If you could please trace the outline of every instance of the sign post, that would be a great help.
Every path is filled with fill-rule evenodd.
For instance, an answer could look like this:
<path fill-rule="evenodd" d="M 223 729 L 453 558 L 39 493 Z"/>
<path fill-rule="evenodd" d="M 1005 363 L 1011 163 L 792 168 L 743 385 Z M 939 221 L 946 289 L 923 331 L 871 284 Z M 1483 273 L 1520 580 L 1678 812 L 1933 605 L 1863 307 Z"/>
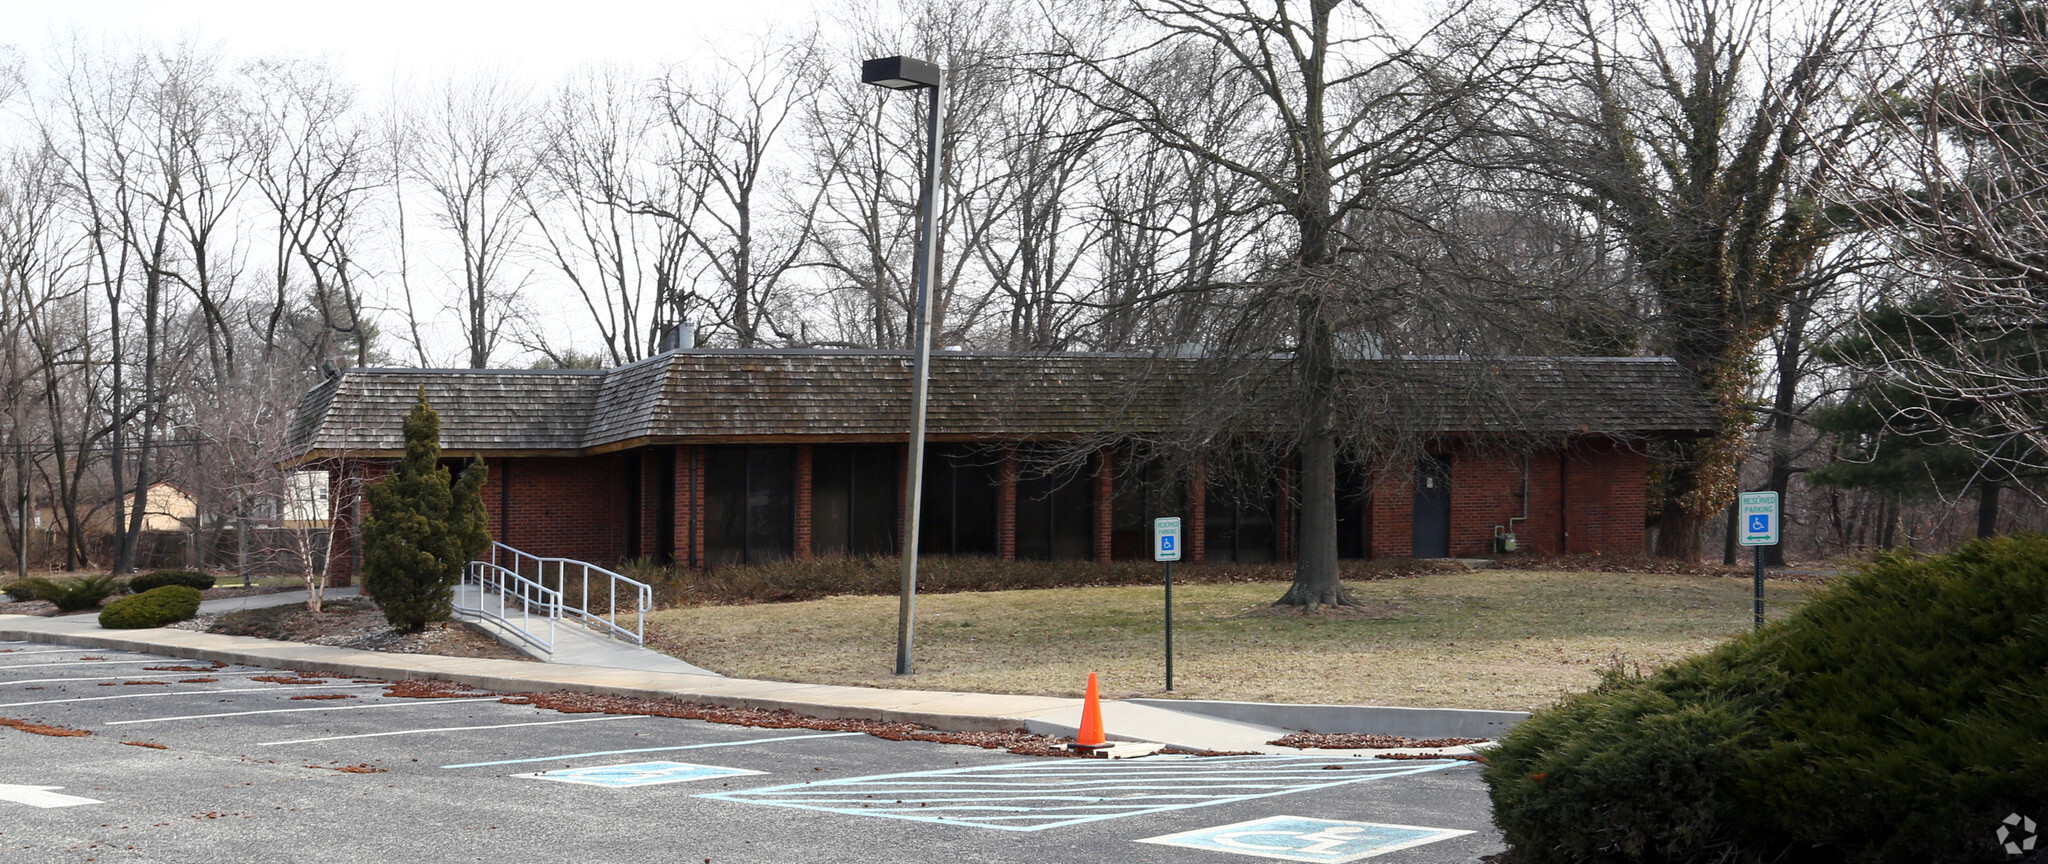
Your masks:
<path fill-rule="evenodd" d="M 1173 627 L 1172 604 L 1172 563 L 1181 558 L 1181 520 L 1177 517 L 1163 517 L 1154 519 L 1154 561 L 1164 562 L 1164 630 L 1165 690 L 1169 692 L 1173 690 Z"/>
<path fill-rule="evenodd" d="M 1760 547 L 1778 545 L 1781 517 L 1778 493 L 1767 491 L 1740 493 L 1738 501 L 1738 526 L 1741 531 L 1739 542 L 1742 546 L 1752 547 L 1754 567 L 1754 627 L 1760 630 L 1764 622 L 1764 574 Z"/>

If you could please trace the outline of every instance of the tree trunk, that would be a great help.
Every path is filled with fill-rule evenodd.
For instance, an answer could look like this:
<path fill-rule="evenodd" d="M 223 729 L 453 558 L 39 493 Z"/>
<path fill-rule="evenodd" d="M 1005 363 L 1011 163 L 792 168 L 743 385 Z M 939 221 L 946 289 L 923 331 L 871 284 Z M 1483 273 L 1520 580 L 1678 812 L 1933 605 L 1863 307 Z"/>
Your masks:
<path fill-rule="evenodd" d="M 1739 528 L 1739 517 L 1737 504 L 1732 501 L 1726 511 L 1722 562 L 1724 566 L 1733 566 L 1737 564 L 1739 548 L 1738 540 Z"/>
<path fill-rule="evenodd" d="M 1976 536 L 1981 539 L 1996 536 L 2000 502 L 2001 484 L 1993 482 L 1987 482 L 1980 485 L 1979 491 L 1980 495 Z"/>
<path fill-rule="evenodd" d="M 1276 605 L 1305 607 L 1361 605 L 1344 590 L 1339 578 L 1336 520 L 1336 437 L 1328 432 L 1307 436 L 1301 449 L 1302 501 L 1297 530 L 1299 552 L 1294 583 Z"/>
<path fill-rule="evenodd" d="M 1696 562 L 1703 557 L 1703 534 L 1705 518 L 1687 511 L 1675 497 L 1666 500 L 1658 522 L 1658 533 L 1655 557 Z"/>

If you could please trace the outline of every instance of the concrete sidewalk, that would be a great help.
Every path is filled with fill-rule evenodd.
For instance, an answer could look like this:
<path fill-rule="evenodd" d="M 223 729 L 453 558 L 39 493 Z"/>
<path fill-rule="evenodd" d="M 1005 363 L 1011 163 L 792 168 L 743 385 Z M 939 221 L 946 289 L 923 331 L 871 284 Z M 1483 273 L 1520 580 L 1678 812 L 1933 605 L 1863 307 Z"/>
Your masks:
<path fill-rule="evenodd" d="M 918 723 L 949 731 L 1027 731 L 1070 736 L 1078 724 L 1082 700 L 1070 698 L 821 685 L 732 678 L 682 672 L 565 664 L 386 653 L 172 629 L 105 630 L 91 616 L 45 617 L 0 615 L 0 639 L 28 640 L 75 646 L 128 650 L 210 661 L 390 680 L 434 678 L 485 689 L 513 692 L 558 690 L 644 698 L 668 698 L 733 707 L 788 710 L 808 716 Z M 1111 739 L 1155 742 L 1192 749 L 1290 753 L 1304 752 L 1265 744 L 1290 730 L 1258 722 L 1256 715 L 1229 719 L 1134 702 L 1110 700 L 1103 702 L 1104 725 Z M 1381 750 L 1311 751 L 1370 755 Z M 1406 752 L 1467 752 L 1466 748 L 1446 748 Z"/>
<path fill-rule="evenodd" d="M 216 615 L 252 609 L 271 608 L 295 604 L 304 605 L 309 594 L 306 588 L 286 591 L 262 594 L 256 594 L 202 601 L 197 614 L 204 615 Z M 325 588 L 321 594 L 323 602 L 360 596 L 360 588 L 355 586 Z"/>

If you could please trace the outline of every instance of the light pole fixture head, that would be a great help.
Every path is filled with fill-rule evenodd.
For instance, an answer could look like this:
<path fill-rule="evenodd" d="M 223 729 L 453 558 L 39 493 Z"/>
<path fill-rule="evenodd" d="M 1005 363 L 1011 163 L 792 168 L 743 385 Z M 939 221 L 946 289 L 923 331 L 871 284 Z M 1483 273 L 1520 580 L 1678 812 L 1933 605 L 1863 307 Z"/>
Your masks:
<path fill-rule="evenodd" d="M 907 56 L 893 56 L 866 60 L 862 67 L 862 82 L 896 90 L 940 87 L 941 71 L 935 64 Z"/>

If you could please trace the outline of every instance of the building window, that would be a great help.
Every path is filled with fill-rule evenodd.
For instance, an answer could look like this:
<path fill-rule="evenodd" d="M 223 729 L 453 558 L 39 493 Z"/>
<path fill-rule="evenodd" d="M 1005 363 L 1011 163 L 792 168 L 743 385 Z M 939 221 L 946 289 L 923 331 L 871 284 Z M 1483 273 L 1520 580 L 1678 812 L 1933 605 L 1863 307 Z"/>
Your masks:
<path fill-rule="evenodd" d="M 1098 457 L 1091 454 L 1081 464 L 1059 463 L 1053 451 L 1020 449 L 1018 456 L 1018 475 L 1016 495 L 1015 556 L 1023 560 L 1093 560 L 1094 482 Z"/>
<path fill-rule="evenodd" d="M 1120 452 L 1117 457 L 1118 469 L 1113 481 L 1111 554 L 1114 560 L 1146 560 L 1152 556 L 1152 520 L 1159 517 L 1181 516 L 1184 505 L 1183 484 L 1179 475 L 1160 458 L 1142 459 L 1134 454 Z"/>
<path fill-rule="evenodd" d="M 1275 484 L 1270 466 L 1242 464 L 1221 469 L 1211 468 L 1207 475 L 1205 508 L 1206 560 L 1251 563 L 1272 562 L 1276 557 L 1274 513 Z"/>
<path fill-rule="evenodd" d="M 761 563 L 790 557 L 794 546 L 794 447 L 715 447 L 707 449 L 705 476 L 705 552 L 708 565 Z"/>
<path fill-rule="evenodd" d="M 934 444 L 927 447 L 918 547 L 920 554 L 993 555 L 997 553 L 997 517 L 1000 476 L 1001 450 L 956 444 Z"/>
<path fill-rule="evenodd" d="M 897 550 L 898 488 L 900 482 L 899 447 L 894 445 L 821 445 L 813 448 L 812 548 L 815 555 L 895 555 Z"/>

